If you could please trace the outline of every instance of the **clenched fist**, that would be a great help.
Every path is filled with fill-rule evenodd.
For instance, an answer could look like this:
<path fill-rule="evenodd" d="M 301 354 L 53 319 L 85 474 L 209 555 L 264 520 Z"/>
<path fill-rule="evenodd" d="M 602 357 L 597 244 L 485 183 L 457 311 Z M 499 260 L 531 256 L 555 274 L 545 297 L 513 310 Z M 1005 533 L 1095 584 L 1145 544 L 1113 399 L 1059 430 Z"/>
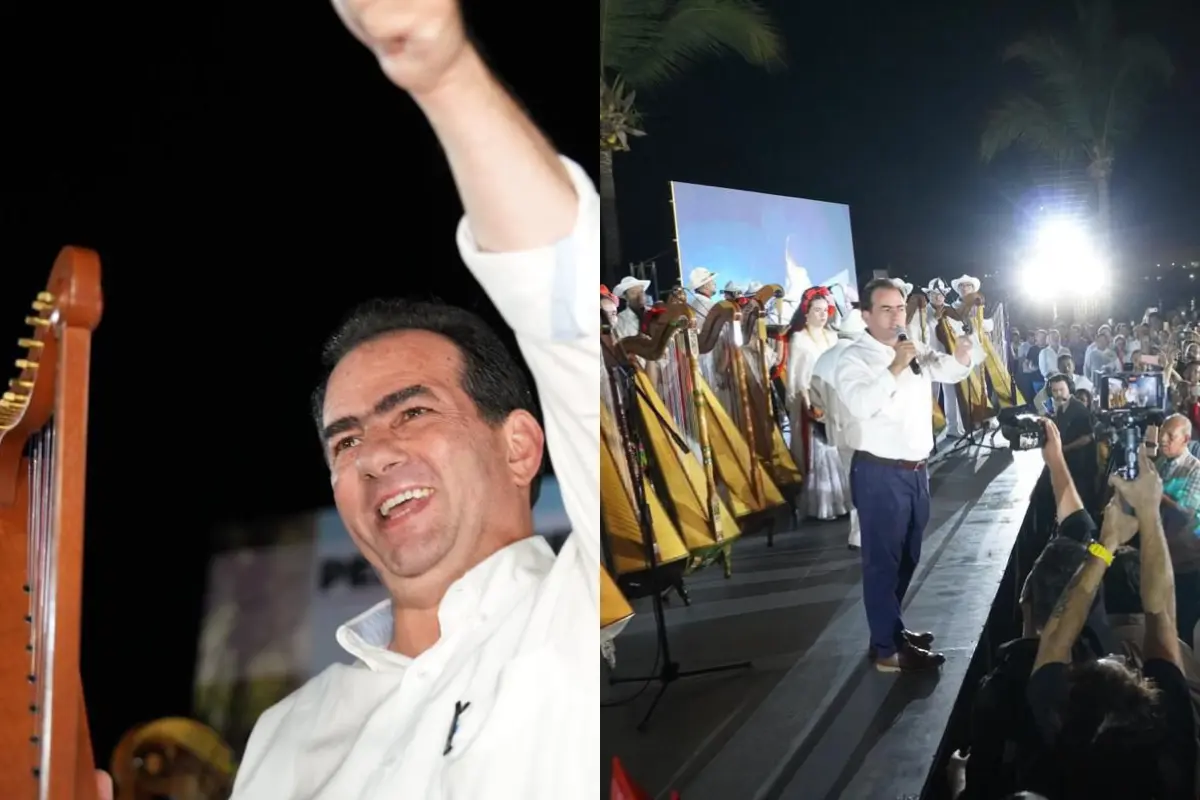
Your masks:
<path fill-rule="evenodd" d="M 396 85 L 414 95 L 424 95 L 436 89 L 470 50 L 457 0 L 333 0 L 334 7 L 349 30 L 376 55 L 384 73 Z"/>

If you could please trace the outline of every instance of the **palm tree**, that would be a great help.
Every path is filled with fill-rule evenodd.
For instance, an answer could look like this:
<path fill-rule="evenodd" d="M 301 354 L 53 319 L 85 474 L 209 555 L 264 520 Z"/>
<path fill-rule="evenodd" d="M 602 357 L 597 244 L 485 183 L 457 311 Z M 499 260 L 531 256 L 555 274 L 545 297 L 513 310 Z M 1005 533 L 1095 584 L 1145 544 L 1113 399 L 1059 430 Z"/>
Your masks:
<path fill-rule="evenodd" d="M 613 164 L 614 153 L 629 150 L 629 138 L 645 135 L 634 103 L 636 90 L 655 88 L 673 79 L 698 62 L 728 53 L 736 54 L 752 65 L 770 68 L 782 64 L 784 44 L 765 10 L 753 0 L 600 0 L 600 187 L 606 274 L 613 277 L 621 268 L 621 258 Z"/>
<path fill-rule="evenodd" d="M 1105 254 L 1109 253 L 1111 230 L 1109 187 L 1117 152 L 1133 134 L 1151 88 L 1168 81 L 1173 71 L 1169 55 L 1158 41 L 1147 35 L 1120 35 L 1110 0 L 1098 0 L 1092 4 L 1076 3 L 1078 26 L 1068 37 L 1044 33 L 1029 33 L 1003 50 L 1004 61 L 1022 63 L 1032 72 L 1035 80 L 1032 92 L 1012 95 L 989 114 L 981 142 L 981 156 L 986 163 L 1015 143 L 1064 163 L 1083 163 L 1097 191 L 1097 216 Z"/>

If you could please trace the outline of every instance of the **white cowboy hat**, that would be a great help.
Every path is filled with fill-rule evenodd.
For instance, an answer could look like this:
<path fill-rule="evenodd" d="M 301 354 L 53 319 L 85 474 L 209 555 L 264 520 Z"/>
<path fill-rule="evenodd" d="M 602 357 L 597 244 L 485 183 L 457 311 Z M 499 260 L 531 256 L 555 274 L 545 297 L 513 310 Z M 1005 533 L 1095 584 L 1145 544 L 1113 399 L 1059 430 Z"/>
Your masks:
<path fill-rule="evenodd" d="M 748 285 L 745 291 L 745 295 L 753 295 L 763 288 L 764 284 L 760 281 L 755 280 L 751 280 Z"/>
<path fill-rule="evenodd" d="M 734 282 L 732 279 L 724 286 L 723 292 L 736 294 L 740 295 L 743 291 L 742 287 Z"/>
<path fill-rule="evenodd" d="M 838 335 L 845 337 L 856 337 L 865 333 L 867 329 L 861 313 L 858 309 L 850 309 L 843 318 L 840 319 L 837 328 Z"/>
<path fill-rule="evenodd" d="M 635 287 L 640 287 L 644 293 L 649 287 L 652 281 L 646 280 L 640 280 L 632 276 L 626 276 L 616 285 L 612 291 L 613 295 L 619 298 L 623 298 L 628 290 Z"/>
<path fill-rule="evenodd" d="M 934 278 L 924 290 L 927 295 L 934 293 L 938 293 L 944 296 L 949 293 L 949 288 L 941 278 Z"/>
<path fill-rule="evenodd" d="M 898 278 L 892 280 L 892 282 L 902 293 L 906 299 L 910 296 L 914 288 L 913 284 L 904 281 Z"/>
<path fill-rule="evenodd" d="M 960 297 L 968 293 L 963 291 L 962 286 L 967 283 L 973 284 L 975 292 L 980 288 L 980 281 L 974 277 L 965 274 L 951 282 L 951 287 Z"/>
<path fill-rule="evenodd" d="M 710 282 L 714 282 L 718 275 L 703 267 L 697 267 L 692 270 L 689 276 L 688 287 L 692 292 Z"/>

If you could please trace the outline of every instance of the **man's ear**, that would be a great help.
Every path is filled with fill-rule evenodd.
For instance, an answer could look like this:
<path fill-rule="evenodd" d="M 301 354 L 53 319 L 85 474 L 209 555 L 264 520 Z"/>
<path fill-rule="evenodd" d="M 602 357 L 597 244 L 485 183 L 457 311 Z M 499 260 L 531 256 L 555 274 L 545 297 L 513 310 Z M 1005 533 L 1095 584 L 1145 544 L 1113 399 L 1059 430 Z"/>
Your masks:
<path fill-rule="evenodd" d="M 514 481 L 519 486 L 529 486 L 540 471 L 543 460 L 545 444 L 544 430 L 531 413 L 523 410 L 516 410 L 510 413 L 503 426 L 508 465 Z"/>

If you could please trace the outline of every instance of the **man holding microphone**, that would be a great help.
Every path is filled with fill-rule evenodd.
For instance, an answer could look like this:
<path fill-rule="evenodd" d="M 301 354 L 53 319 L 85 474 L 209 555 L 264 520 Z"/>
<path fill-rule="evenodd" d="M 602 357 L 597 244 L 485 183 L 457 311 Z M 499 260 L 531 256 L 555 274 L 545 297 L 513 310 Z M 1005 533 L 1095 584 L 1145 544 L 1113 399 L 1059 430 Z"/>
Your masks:
<path fill-rule="evenodd" d="M 838 363 L 834 384 L 849 416 L 845 423 L 846 441 L 855 450 L 851 471 L 851 487 L 861 526 L 864 601 L 871 635 L 870 655 L 880 672 L 916 671 L 941 666 L 945 656 L 930 651 L 934 634 L 911 632 L 904 627 L 900 606 L 919 560 L 924 529 L 930 517 L 929 482 L 926 461 L 933 448 L 931 381 L 952 385 L 967 378 L 972 368 L 972 343 L 968 337 L 960 337 L 953 355 L 933 352 L 926 345 L 910 341 L 905 334 L 906 302 L 903 293 L 888 279 L 874 279 L 865 286 L 860 305 L 868 333 L 846 349 Z"/>

